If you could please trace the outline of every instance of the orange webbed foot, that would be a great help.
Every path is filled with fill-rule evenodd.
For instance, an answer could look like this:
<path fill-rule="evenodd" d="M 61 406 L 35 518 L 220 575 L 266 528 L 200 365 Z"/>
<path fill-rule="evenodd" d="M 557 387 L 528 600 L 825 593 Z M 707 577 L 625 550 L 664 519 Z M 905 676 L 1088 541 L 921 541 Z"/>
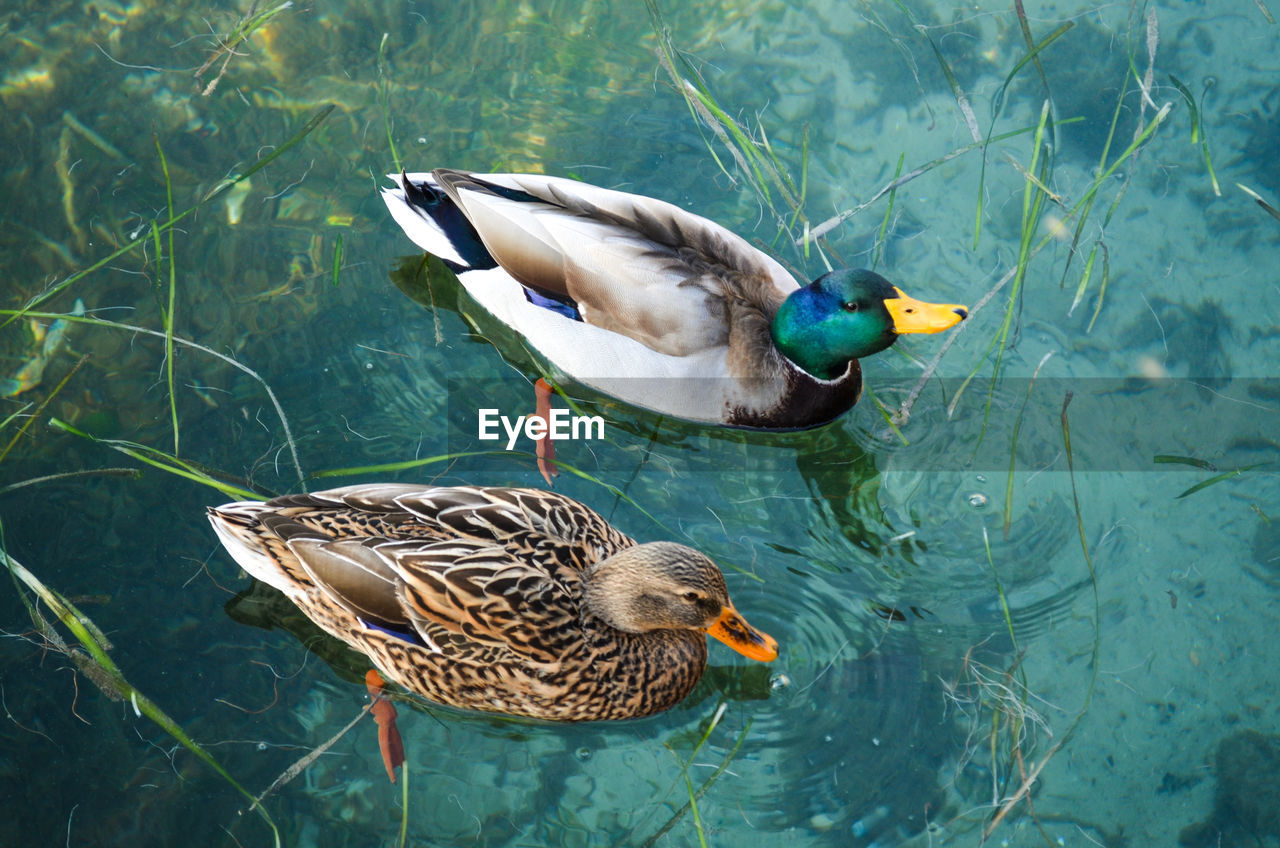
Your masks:
<path fill-rule="evenodd" d="M 383 694 L 384 682 L 376 670 L 372 669 L 366 673 L 366 687 L 373 702 L 370 709 L 378 726 L 378 736 L 381 755 L 389 777 L 392 783 L 396 782 L 395 768 L 403 764 L 405 758 L 402 740 L 396 725 L 397 710 Z"/>
<path fill-rule="evenodd" d="M 551 424 L 551 400 L 553 393 L 551 386 L 543 379 L 539 378 L 535 383 L 536 410 L 534 416 L 542 419 L 545 424 L 544 435 L 535 440 L 538 469 L 549 486 L 553 485 L 552 478 L 559 475 L 555 462 L 555 447 L 549 436 Z"/>

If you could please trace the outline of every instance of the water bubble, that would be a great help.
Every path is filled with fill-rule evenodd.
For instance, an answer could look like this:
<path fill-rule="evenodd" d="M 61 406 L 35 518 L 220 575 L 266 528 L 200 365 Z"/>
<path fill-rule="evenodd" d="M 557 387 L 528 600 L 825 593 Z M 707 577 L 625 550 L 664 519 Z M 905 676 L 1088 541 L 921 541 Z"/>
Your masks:
<path fill-rule="evenodd" d="M 967 495 L 967 501 L 970 506 L 977 510 L 985 509 L 989 502 L 988 497 L 984 494 L 979 492 L 975 492 Z"/>
<path fill-rule="evenodd" d="M 987 477 L 982 474 L 977 474 L 976 477 L 977 482 L 982 483 L 987 482 Z"/>
<path fill-rule="evenodd" d="M 366 362 L 365 365 L 366 370 L 372 370 L 374 366 L 372 362 Z"/>
<path fill-rule="evenodd" d="M 590 760 L 592 756 L 592 752 L 590 748 L 583 746 L 575 750 L 574 755 L 579 761 L 584 762 Z"/>
<path fill-rule="evenodd" d="M 769 682 L 770 689 L 774 692 L 778 692 L 783 691 L 789 688 L 791 684 L 791 679 L 784 673 L 779 672 L 771 675 Z"/>

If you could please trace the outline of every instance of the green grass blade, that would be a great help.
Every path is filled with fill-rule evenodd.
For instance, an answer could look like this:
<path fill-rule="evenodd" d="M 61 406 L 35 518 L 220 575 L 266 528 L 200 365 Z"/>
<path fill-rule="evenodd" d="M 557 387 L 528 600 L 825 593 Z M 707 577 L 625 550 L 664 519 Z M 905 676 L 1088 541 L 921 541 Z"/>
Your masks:
<path fill-rule="evenodd" d="M 1029 402 L 1036 380 L 1040 371 L 1052 355 L 1051 351 L 1044 355 L 1033 373 L 1028 385 L 1026 393 L 1015 420 L 1011 436 L 1009 473 L 1007 478 L 1003 516 L 1003 536 L 1006 541 L 1009 539 L 1012 517 L 1013 492 L 1016 466 L 1016 446 L 1025 411 Z"/>
<path fill-rule="evenodd" d="M 135 480 L 141 478 L 142 470 L 133 468 L 97 468 L 51 474 L 27 479 L 0 487 L 0 495 L 28 486 L 69 481 L 77 479 L 95 477 L 127 477 Z"/>
<path fill-rule="evenodd" d="M 361 476 L 392 473 L 409 470 L 437 463 L 453 461 L 457 459 L 476 456 L 510 456 L 510 452 L 499 450 L 486 450 L 449 453 L 411 460 L 362 466 L 340 468 L 317 471 L 311 474 L 309 479 L 336 477 Z"/>
<path fill-rule="evenodd" d="M 868 199 L 851 209 L 845 210 L 811 228 L 806 237 L 806 243 L 820 238 L 873 204 L 891 191 L 929 172 L 935 168 L 953 159 L 972 151 L 977 150 L 992 142 L 1001 141 L 1034 132 L 1036 126 L 1029 126 L 995 135 L 984 141 L 973 142 L 962 146 L 915 169 L 883 186 Z M 1058 122 L 1062 125 L 1074 123 L 1082 119 L 1072 119 Z M 795 244 L 799 246 L 803 243 L 797 239 Z"/>
<path fill-rule="evenodd" d="M 1005 592 L 992 556 L 987 528 L 984 524 L 982 528 L 984 545 L 986 556 L 992 575 L 997 595 L 1000 602 L 1003 617 L 1015 654 L 1021 654 L 1012 617 L 1011 610 Z"/>
<path fill-rule="evenodd" d="M 1173 74 L 1168 74 L 1169 78 L 1174 87 L 1182 96 L 1188 107 L 1190 114 L 1190 139 L 1192 144 L 1198 143 L 1200 131 L 1200 120 L 1198 107 L 1195 98 L 1187 87 Z"/>
<path fill-rule="evenodd" d="M 707 848 L 707 843 L 700 816 L 697 804 L 697 799 L 692 782 L 686 772 L 684 776 L 684 780 L 688 794 L 689 800 L 688 802 L 697 836 L 700 848 Z"/>
<path fill-rule="evenodd" d="M 1044 100 L 1042 106 L 1038 127 L 1034 136 L 1030 165 L 1024 184 L 1023 206 L 1018 259 L 1003 319 L 994 339 L 995 358 L 991 380 L 987 395 L 982 428 L 978 441 L 979 446 L 985 435 L 1003 360 L 1022 288 L 1033 252 L 1032 247 L 1035 231 L 1040 220 L 1045 194 L 1042 190 L 1048 169 L 1049 157 L 1044 142 L 1044 137 L 1050 110 L 1049 100 Z M 1030 178 L 1039 168 L 1041 179 Z"/>
<path fill-rule="evenodd" d="M 979 175 L 978 198 L 975 226 L 974 250 L 978 247 L 980 237 L 983 208 L 983 195 L 987 162 L 986 149 L 993 140 L 992 134 L 997 120 L 1002 112 L 1007 89 L 1020 70 L 1029 62 L 1037 59 L 1040 53 L 1074 26 L 1074 22 L 1068 21 L 1060 26 L 1034 46 L 1018 61 L 1007 75 L 993 98 L 992 115 L 985 142 L 981 146 L 983 152 Z M 1037 134 L 1043 131 L 1039 128 Z"/>
<path fill-rule="evenodd" d="M 389 151 L 392 157 L 395 173 L 402 173 L 403 167 L 393 138 L 390 99 L 390 85 L 386 68 L 385 49 L 389 34 L 384 32 L 379 44 L 377 59 L 378 87 L 379 95 L 378 99 Z"/>
<path fill-rule="evenodd" d="M 871 267 L 873 271 L 878 265 L 883 256 L 883 247 L 896 199 L 897 186 L 890 190 L 885 212 L 877 235 Z M 906 153 L 901 151 L 892 183 L 896 184 L 901 175 Z"/>
<path fill-rule="evenodd" d="M 1192 486 L 1176 496 L 1176 499 L 1182 499 L 1223 481 L 1241 476 L 1246 472 L 1270 464 L 1269 462 L 1260 462 L 1223 472 Z"/>
<path fill-rule="evenodd" d="M 1072 303 L 1067 312 L 1068 316 L 1072 315 L 1075 309 L 1082 300 L 1088 287 L 1096 257 L 1101 241 L 1099 240 L 1094 242 L 1082 274 L 1081 280 L 1075 292 Z"/>
<path fill-rule="evenodd" d="M 402 796 L 402 811 L 401 820 L 397 843 L 398 848 L 403 848 L 406 844 L 409 813 L 409 760 L 405 759 L 401 763 L 400 773 Z"/>
<path fill-rule="evenodd" d="M 236 176 L 225 179 L 218 184 L 195 206 L 180 215 L 172 223 L 193 212 L 200 206 L 215 198 L 236 184 L 245 180 L 264 168 L 277 158 L 287 152 L 302 141 L 322 123 L 336 107 L 336 104 L 329 104 L 317 111 L 299 131 L 244 171 Z"/>
<path fill-rule="evenodd" d="M 1265 200 L 1262 196 L 1252 189 L 1240 183 L 1236 183 L 1237 187 L 1248 195 L 1265 211 L 1273 217 L 1280 221 L 1280 210 Z"/>
<path fill-rule="evenodd" d="M 953 70 L 940 49 L 929 33 L 927 27 L 916 25 L 918 31 L 925 37 L 933 51 L 969 130 L 973 141 L 981 141 L 982 135 L 977 120 L 967 96 L 964 92 Z M 898 4 L 903 10 L 907 11 L 902 5 Z"/>
<path fill-rule="evenodd" d="M 1206 460 L 1191 457 L 1176 455 L 1154 455 L 1153 462 L 1157 464 L 1178 464 L 1191 466 L 1202 470 L 1215 471 L 1219 470 L 1216 465 Z"/>
<path fill-rule="evenodd" d="M 256 500 L 262 497 L 260 493 L 234 485 L 214 477 L 203 469 L 157 449 L 125 440 L 105 439 L 83 431 L 57 418 L 50 418 L 50 425 L 63 431 L 108 447 L 146 464 L 174 475 L 215 489 L 227 496 L 241 500 Z"/>
<path fill-rule="evenodd" d="M 1094 311 L 1086 328 L 1086 334 L 1090 334 L 1104 304 L 1110 278 L 1109 267 L 1109 250 L 1105 243 L 1099 242 L 1099 248 L 1101 249 L 1103 258 L 1103 268 L 1098 296 Z"/>
<path fill-rule="evenodd" d="M 176 457 L 180 453 L 179 446 L 179 428 L 174 385 L 174 345 L 173 336 L 176 290 L 176 264 L 175 259 L 173 217 L 174 210 L 172 186 L 168 164 L 158 135 L 153 129 L 153 138 L 162 169 L 166 194 L 167 228 L 168 302 L 167 308 L 162 309 L 165 337 L 165 359 L 167 386 L 173 433 L 173 453 Z"/>

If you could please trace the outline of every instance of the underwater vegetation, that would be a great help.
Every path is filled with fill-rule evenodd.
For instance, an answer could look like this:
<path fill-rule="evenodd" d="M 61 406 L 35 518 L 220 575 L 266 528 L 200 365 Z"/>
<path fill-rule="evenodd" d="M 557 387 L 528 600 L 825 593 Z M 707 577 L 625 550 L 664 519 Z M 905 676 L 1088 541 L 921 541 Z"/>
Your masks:
<path fill-rule="evenodd" d="M 1063 153 L 1088 165 L 1096 163 L 1112 135 L 1112 119 L 1124 88 L 1130 64 L 1130 47 L 1119 34 L 1107 31 L 1089 18 L 1078 19 L 1075 27 L 1050 49 L 1045 61 L 1060 60 L 1068 55 L 1083 59 L 1074 63 L 1074 73 L 1069 81 L 1055 86 L 1052 92 L 1058 119 L 1081 117 L 1082 121 L 1059 126 L 1057 134 Z M 1132 137 L 1137 123 L 1137 103 L 1141 94 L 1129 85 L 1114 132 L 1115 140 L 1126 140 Z M 1040 92 L 1034 92 L 1034 97 L 1042 96 Z"/>
<path fill-rule="evenodd" d="M 1254 107 L 1244 112 L 1233 115 L 1229 121 L 1243 136 L 1243 140 L 1238 143 L 1233 162 L 1242 166 L 1250 181 L 1264 187 L 1273 199 L 1280 195 L 1280 159 L 1276 155 L 1276 145 L 1280 135 L 1280 89 L 1268 87 Z"/>
<path fill-rule="evenodd" d="M 1208 819 L 1185 828 L 1179 835 L 1179 843 L 1187 848 L 1229 848 L 1263 845 L 1266 837 L 1280 837 L 1280 736 L 1263 734 L 1252 730 L 1245 730 L 1224 738 L 1219 744 L 1214 761 L 1217 784 L 1212 813 Z"/>

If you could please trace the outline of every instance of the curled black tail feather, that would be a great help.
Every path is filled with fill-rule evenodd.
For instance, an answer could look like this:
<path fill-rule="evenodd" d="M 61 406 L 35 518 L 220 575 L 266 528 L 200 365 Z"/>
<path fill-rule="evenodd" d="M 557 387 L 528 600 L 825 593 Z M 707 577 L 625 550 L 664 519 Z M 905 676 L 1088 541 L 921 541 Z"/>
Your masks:
<path fill-rule="evenodd" d="M 429 218 L 438 226 L 465 264 L 461 264 L 442 258 L 446 265 L 457 274 L 467 270 L 485 270 L 497 267 L 497 263 L 484 245 L 476 230 L 444 191 L 429 183 L 416 184 L 403 172 L 401 180 L 407 203 L 421 214 Z"/>

